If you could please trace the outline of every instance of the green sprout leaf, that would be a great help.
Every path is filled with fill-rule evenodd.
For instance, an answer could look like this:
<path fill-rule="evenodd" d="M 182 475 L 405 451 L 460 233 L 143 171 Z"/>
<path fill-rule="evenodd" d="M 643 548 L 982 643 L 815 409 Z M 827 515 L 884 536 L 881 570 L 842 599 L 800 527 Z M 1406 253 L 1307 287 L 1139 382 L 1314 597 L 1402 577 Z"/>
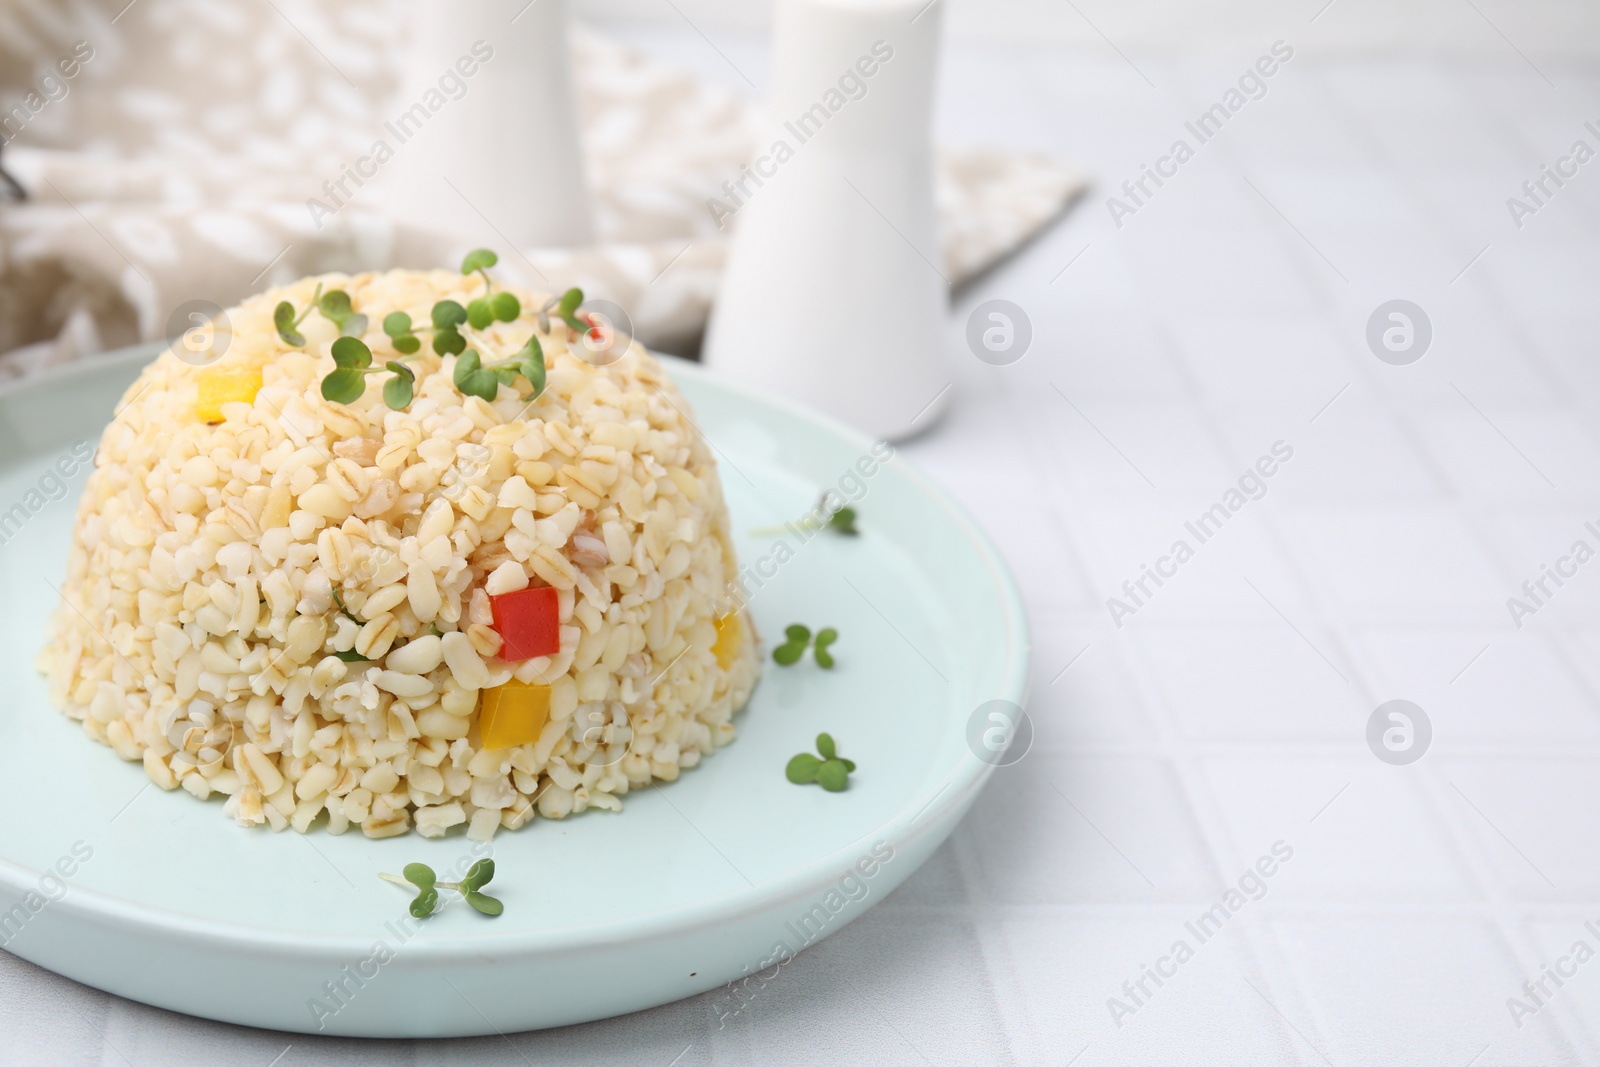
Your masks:
<path fill-rule="evenodd" d="M 482 330 L 488 327 L 494 320 L 494 315 L 488 300 L 481 298 L 471 301 L 466 308 L 468 322 L 474 330 Z"/>
<path fill-rule="evenodd" d="M 849 771 L 843 761 L 832 759 L 823 763 L 817 774 L 817 782 L 826 790 L 832 792 L 843 792 L 847 788 Z"/>
<path fill-rule="evenodd" d="M 852 761 L 838 756 L 835 742 L 831 735 L 826 733 L 820 733 L 817 738 L 817 746 L 819 754 L 828 762 L 836 762 L 842 764 L 848 772 L 853 772 L 856 768 L 856 764 Z"/>
<path fill-rule="evenodd" d="M 467 392 L 468 382 L 481 370 L 481 359 L 475 349 L 470 349 L 462 353 L 456 361 L 453 371 L 453 382 L 462 392 Z"/>
<path fill-rule="evenodd" d="M 360 399 L 365 391 L 365 376 L 359 368 L 340 368 L 330 372 L 321 382 L 321 395 L 330 402 L 349 405 Z"/>
<path fill-rule="evenodd" d="M 441 355 L 459 354 L 466 348 L 465 338 L 454 328 L 439 330 L 435 333 L 432 344 L 435 352 Z"/>
<path fill-rule="evenodd" d="M 404 410 L 413 400 L 415 375 L 407 366 L 397 361 L 389 361 L 385 366 L 395 374 L 383 386 L 383 395 L 386 405 L 396 411 Z"/>
<path fill-rule="evenodd" d="M 498 261 L 498 256 L 493 250 L 480 248 L 469 252 L 464 258 L 461 265 L 461 274 L 466 275 L 495 266 Z"/>
<path fill-rule="evenodd" d="M 473 891 L 463 893 L 468 904 L 481 913 L 491 916 L 498 916 L 502 914 L 504 909 L 503 903 L 495 897 Z"/>
<path fill-rule="evenodd" d="M 359 399 L 365 392 L 364 370 L 371 364 L 371 351 L 360 339 L 352 337 L 340 337 L 334 341 L 331 347 L 331 353 L 337 368 L 322 380 L 321 389 L 323 397 L 330 402 L 349 404 Z"/>
<path fill-rule="evenodd" d="M 331 290 L 322 294 L 317 306 L 323 315 L 336 323 L 340 323 L 354 313 L 351 299 L 346 291 L 340 290 Z"/>
<path fill-rule="evenodd" d="M 468 317 L 466 309 L 456 301 L 450 300 L 444 300 L 435 304 L 431 312 L 431 317 L 434 327 L 441 330 L 448 329 L 454 329 L 467 321 Z"/>
<path fill-rule="evenodd" d="M 408 909 L 413 918 L 424 919 L 431 915 L 437 907 L 439 900 L 438 890 L 430 886 L 419 891 L 418 895 L 411 902 Z"/>
<path fill-rule="evenodd" d="M 542 347 L 536 336 L 530 336 L 526 345 L 513 357 L 520 361 L 521 373 L 529 382 L 533 392 L 526 399 L 535 399 L 543 393 L 546 385 L 546 369 Z"/>
<path fill-rule="evenodd" d="M 803 645 L 810 640 L 811 634 L 810 629 L 801 624 L 792 624 L 785 629 L 785 635 L 789 642 L 797 642 Z"/>
<path fill-rule="evenodd" d="M 834 668 L 835 662 L 828 648 L 839 638 L 836 630 L 832 628 L 825 628 L 816 635 L 814 646 L 814 656 L 819 666 L 825 669 Z"/>
<path fill-rule="evenodd" d="M 836 532 L 850 536 L 855 536 L 860 533 L 854 524 L 858 513 L 851 507 L 842 507 L 831 515 L 826 525 Z"/>
<path fill-rule="evenodd" d="M 513 322 L 521 315 L 521 307 L 519 299 L 512 293 L 502 291 L 493 295 L 488 301 L 493 317 L 497 320 L 503 322 Z"/>
<path fill-rule="evenodd" d="M 822 766 L 822 761 L 808 753 L 799 753 L 790 760 L 786 767 L 785 773 L 788 780 L 795 784 L 808 784 L 815 781 Z"/>
<path fill-rule="evenodd" d="M 465 395 L 477 396 L 486 401 L 493 402 L 498 394 L 500 380 L 493 370 L 482 367 L 480 358 L 475 349 L 468 349 L 458 357 L 453 374 L 453 381 L 459 391 Z"/>
<path fill-rule="evenodd" d="M 353 650 L 332 653 L 335 657 L 345 662 L 370 662 L 369 658 Z"/>
<path fill-rule="evenodd" d="M 576 311 L 582 303 L 584 298 L 583 291 L 577 288 L 571 288 L 562 295 L 556 309 L 558 316 L 571 328 L 581 333 L 590 329 L 589 324 L 576 317 Z"/>
<path fill-rule="evenodd" d="M 319 311 L 339 328 L 341 336 L 357 337 L 364 333 L 368 324 L 367 316 L 354 311 L 349 294 L 341 290 L 331 290 L 321 295 L 316 304 Z"/>
<path fill-rule="evenodd" d="M 804 643 L 788 643 L 775 648 L 773 652 L 773 659 L 782 666 L 791 666 L 798 662 L 804 652 L 806 647 Z"/>
<path fill-rule="evenodd" d="M 463 878 L 460 884 L 464 890 L 478 890 L 492 881 L 495 873 L 495 865 L 493 859 L 485 858 L 474 863 Z"/>
<path fill-rule="evenodd" d="M 436 874 L 427 864 L 417 863 L 409 863 L 402 869 L 402 876 L 408 881 L 422 889 L 432 888 L 436 883 Z"/>
<path fill-rule="evenodd" d="M 365 368 L 371 365 L 372 355 L 370 348 L 357 337 L 340 337 L 334 341 L 330 349 L 332 357 L 339 368 Z"/>
<path fill-rule="evenodd" d="M 406 355 L 415 354 L 421 347 L 420 338 L 414 335 L 407 335 L 393 339 L 392 343 L 397 352 Z"/>
<path fill-rule="evenodd" d="M 819 734 L 816 739 L 817 750 L 824 760 L 834 760 L 837 756 L 835 743 L 830 734 L 824 732 Z"/>
<path fill-rule="evenodd" d="M 298 324 L 293 306 L 288 301 L 283 301 L 276 306 L 273 317 L 275 326 L 280 337 L 288 344 L 295 347 L 302 347 L 306 342 L 306 338 L 295 329 Z"/>

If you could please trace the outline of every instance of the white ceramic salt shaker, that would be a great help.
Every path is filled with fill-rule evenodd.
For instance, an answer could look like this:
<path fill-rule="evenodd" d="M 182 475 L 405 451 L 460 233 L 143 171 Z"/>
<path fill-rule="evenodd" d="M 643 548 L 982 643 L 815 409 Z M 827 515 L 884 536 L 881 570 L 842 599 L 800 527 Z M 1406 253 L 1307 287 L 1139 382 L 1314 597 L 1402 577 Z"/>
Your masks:
<path fill-rule="evenodd" d="M 945 340 L 948 291 L 935 214 L 931 117 L 941 5 L 924 0 L 779 0 L 775 17 L 770 139 L 709 208 L 735 232 L 704 346 L 704 362 L 724 375 L 820 408 L 874 435 L 894 440 L 931 425 L 950 396 Z"/>
<path fill-rule="evenodd" d="M 493 246 L 508 239 L 520 247 L 575 247 L 594 243 L 593 213 L 581 153 L 564 0 L 412 0 L 408 71 L 384 128 L 384 138 L 394 146 L 393 175 L 387 185 L 388 205 L 396 216 L 413 224 L 452 233 Z"/>

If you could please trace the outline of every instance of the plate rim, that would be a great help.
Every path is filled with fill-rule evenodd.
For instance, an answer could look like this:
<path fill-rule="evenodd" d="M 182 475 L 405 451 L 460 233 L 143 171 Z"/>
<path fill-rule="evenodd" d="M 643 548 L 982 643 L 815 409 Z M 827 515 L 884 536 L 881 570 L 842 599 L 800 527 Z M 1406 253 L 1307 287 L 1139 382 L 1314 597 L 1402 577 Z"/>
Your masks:
<path fill-rule="evenodd" d="M 801 900 L 825 890 L 860 854 L 862 842 L 877 838 L 901 846 L 944 824 L 948 811 L 961 808 L 986 783 L 996 766 L 977 759 L 956 761 L 944 774 L 868 833 L 788 872 L 750 887 L 640 915 L 551 930 L 440 934 L 409 943 L 406 956 L 424 965 L 483 959 L 484 943 L 493 943 L 497 957 L 549 954 L 663 938 L 756 915 L 786 901 Z M 193 939 L 217 939 L 270 956 L 302 957 L 309 953 L 342 957 L 369 949 L 371 933 L 327 934 L 279 929 L 191 916 L 170 909 L 140 903 L 104 889 L 78 886 L 49 906 L 64 918 L 75 915 L 91 921 L 124 924 L 144 934 Z M 1025 704 L 1029 683 L 1031 638 L 1023 597 L 995 542 L 954 496 L 911 461 L 895 456 L 900 473 L 937 505 L 975 548 L 998 596 L 1005 630 L 999 690 L 991 698 Z M 867 452 L 875 439 L 823 412 L 724 378 L 693 361 L 653 351 L 674 379 L 701 381 L 749 402 L 779 409 Z M 46 369 L 0 386 L 0 401 L 56 382 L 110 369 L 141 368 L 169 346 L 156 340 Z M 44 873 L 0 856 L 0 887 L 23 892 Z"/>

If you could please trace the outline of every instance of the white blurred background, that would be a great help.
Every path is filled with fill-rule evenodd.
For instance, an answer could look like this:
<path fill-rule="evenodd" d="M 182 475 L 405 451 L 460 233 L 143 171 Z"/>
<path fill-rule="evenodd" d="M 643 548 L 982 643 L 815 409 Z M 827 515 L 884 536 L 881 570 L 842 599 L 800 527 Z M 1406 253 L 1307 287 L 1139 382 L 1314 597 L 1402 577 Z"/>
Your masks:
<path fill-rule="evenodd" d="M 1256 48 L 1264 26 L 1308 20 L 1326 5 L 1328 0 L 1295 0 L 1289 4 L 1244 0 L 1137 0 L 1130 2 L 1092 0 L 973 0 L 948 4 L 945 22 L 951 43 L 977 43 L 1025 48 L 1104 48 L 1102 33 L 1123 48 L 1173 52 Z M 1600 51 L 1600 5 L 1584 0 L 1336 0 L 1317 21 L 1315 38 L 1305 44 L 1313 52 L 1384 52 L 1405 54 L 1496 55 L 1506 46 L 1494 27 L 1525 49 L 1588 56 Z M 708 31 L 715 28 L 763 32 L 771 22 L 771 0 L 578 0 L 574 9 L 584 18 L 648 25 L 682 23 L 685 17 Z"/>

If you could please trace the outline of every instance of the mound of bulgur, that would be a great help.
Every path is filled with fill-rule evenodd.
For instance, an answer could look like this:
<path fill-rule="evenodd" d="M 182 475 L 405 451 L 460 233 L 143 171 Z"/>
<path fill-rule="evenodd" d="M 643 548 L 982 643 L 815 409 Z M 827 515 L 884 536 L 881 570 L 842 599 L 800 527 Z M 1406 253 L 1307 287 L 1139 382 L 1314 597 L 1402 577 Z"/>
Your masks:
<path fill-rule="evenodd" d="M 724 595 L 738 574 L 716 464 L 661 365 L 635 343 L 609 366 L 586 363 L 561 324 L 542 334 L 548 385 L 531 405 L 506 384 L 492 403 L 456 390 L 452 357 L 423 351 L 409 408 L 388 409 L 376 381 L 351 405 L 328 403 L 319 391 L 338 329 L 317 313 L 302 322 L 303 349 L 281 340 L 271 314 L 281 299 L 305 308 L 317 287 L 345 289 L 370 324 L 363 336 L 377 365 L 396 356 L 379 325 L 392 310 L 426 323 L 435 301 L 479 296 L 476 279 L 449 272 L 395 272 L 303 279 L 230 308 L 231 339 L 219 362 L 201 369 L 168 349 L 140 375 L 104 434 L 78 511 L 67 579 L 40 661 L 58 706 L 163 788 L 227 796 L 225 811 L 242 825 L 361 827 L 366 836 L 441 835 L 463 823 L 473 838 L 594 807 L 619 810 L 627 790 L 676 776 L 734 737 L 733 721 L 760 673 L 756 634 Z M 558 590 L 560 653 L 504 663 L 489 598 L 531 585 Z M 484 750 L 478 724 L 481 693 L 511 681 L 549 686 L 548 718 L 534 743 Z M 254 398 L 223 403 L 208 423 L 198 397 L 202 374 L 260 374 Z M 537 326 L 530 313 L 473 334 L 486 359 L 518 350 Z M 511 286 L 526 310 L 543 299 Z"/>

